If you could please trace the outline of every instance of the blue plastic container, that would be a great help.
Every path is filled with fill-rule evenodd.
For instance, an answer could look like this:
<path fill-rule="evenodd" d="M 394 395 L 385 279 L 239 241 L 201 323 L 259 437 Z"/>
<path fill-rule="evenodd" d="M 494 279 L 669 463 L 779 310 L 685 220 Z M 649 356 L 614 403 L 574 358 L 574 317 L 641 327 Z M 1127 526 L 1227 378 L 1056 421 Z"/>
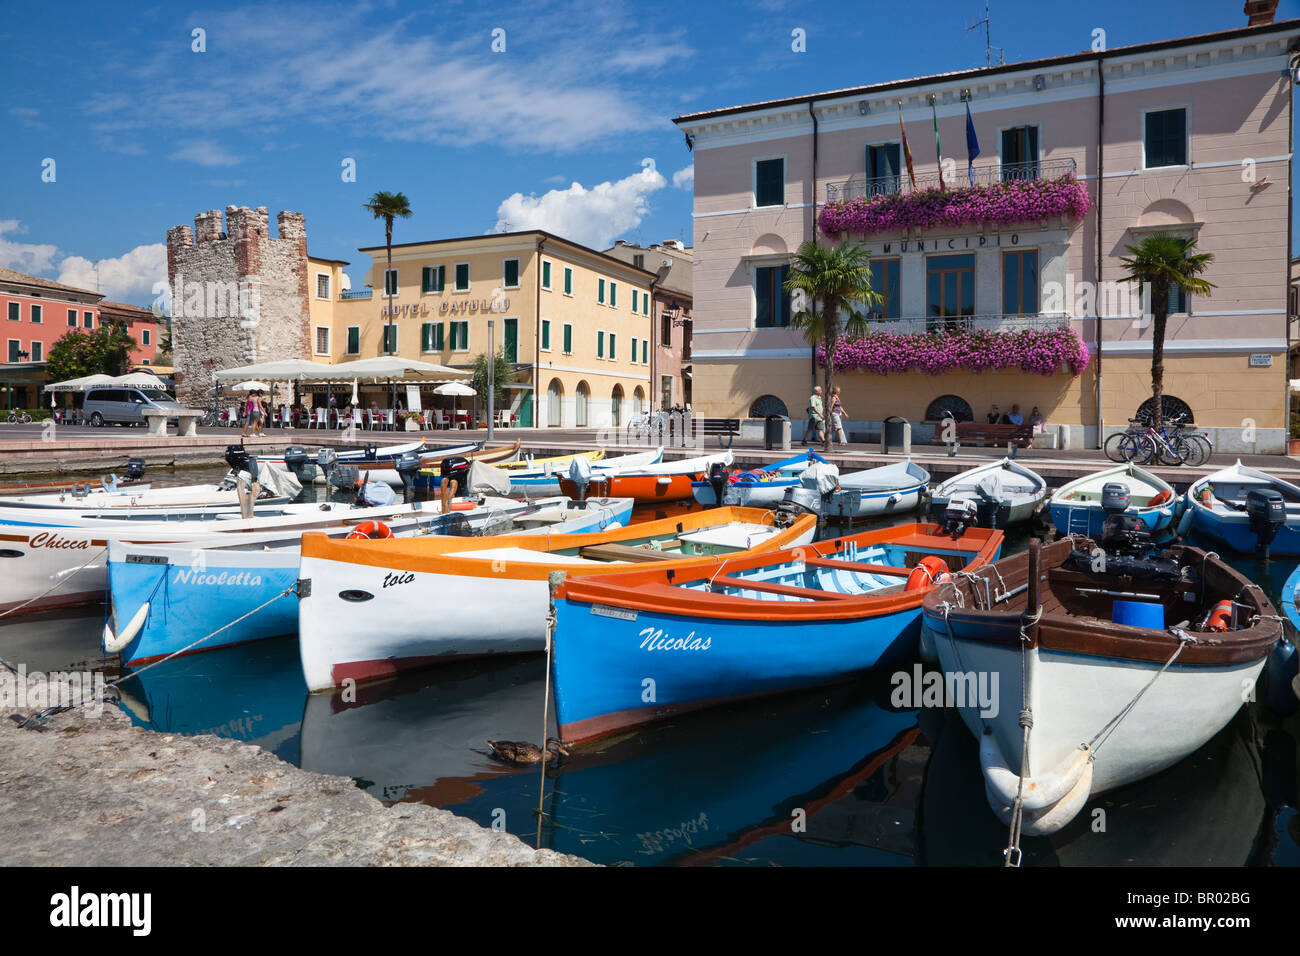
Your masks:
<path fill-rule="evenodd" d="M 1163 630 L 1165 625 L 1163 604 L 1138 601 L 1116 600 L 1113 605 L 1112 620 L 1116 624 L 1150 629 Z"/>

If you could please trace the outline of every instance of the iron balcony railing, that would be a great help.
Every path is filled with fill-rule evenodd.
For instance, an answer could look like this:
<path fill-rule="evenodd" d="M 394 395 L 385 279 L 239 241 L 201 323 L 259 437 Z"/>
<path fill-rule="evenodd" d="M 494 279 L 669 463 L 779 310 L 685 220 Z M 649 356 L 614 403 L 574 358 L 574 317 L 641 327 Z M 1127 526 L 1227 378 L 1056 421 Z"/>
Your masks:
<path fill-rule="evenodd" d="M 981 314 L 958 316 L 909 316 L 897 318 L 871 318 L 869 327 L 872 332 L 887 332 L 893 334 L 921 334 L 931 332 L 973 331 L 1010 332 L 1029 330 L 1049 330 L 1069 327 L 1070 317 L 1065 313 L 1038 313 L 1033 315 Z"/>
<path fill-rule="evenodd" d="M 374 291 L 370 286 L 359 290 L 346 290 L 341 292 L 341 299 L 345 300 L 356 299 L 368 299 L 372 298 Z"/>
<path fill-rule="evenodd" d="M 993 163 L 974 167 L 974 185 L 990 185 L 995 183 L 1037 180 L 1051 180 L 1076 173 L 1077 162 L 1072 158 L 1008 165 Z M 913 191 L 910 178 L 904 171 L 903 175 L 869 178 L 861 174 L 840 183 L 826 185 L 826 202 L 833 202 Z M 944 185 L 950 188 L 970 186 L 966 168 L 959 164 L 955 174 L 944 179 Z M 916 178 L 916 192 L 936 188 L 941 184 L 938 172 Z"/>

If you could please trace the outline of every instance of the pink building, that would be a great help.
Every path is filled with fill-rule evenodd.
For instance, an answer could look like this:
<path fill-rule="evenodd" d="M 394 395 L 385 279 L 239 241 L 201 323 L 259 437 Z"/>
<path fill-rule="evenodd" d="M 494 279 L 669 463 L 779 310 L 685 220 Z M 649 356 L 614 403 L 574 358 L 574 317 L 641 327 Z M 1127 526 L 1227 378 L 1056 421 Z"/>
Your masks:
<path fill-rule="evenodd" d="M 875 338 L 836 359 L 851 431 L 866 432 L 888 414 L 933 423 L 941 408 L 981 418 L 991 404 L 1041 408 L 1051 426 L 1049 440 L 1080 448 L 1122 428 L 1150 395 L 1151 327 L 1119 261 L 1145 235 L 1163 233 L 1192 238 L 1215 259 L 1204 276 L 1217 287 L 1211 296 L 1173 301 L 1165 349 L 1165 393 L 1212 434 L 1220 450 L 1283 451 L 1286 434 L 1290 219 L 1292 59 L 1300 45 L 1300 21 L 1271 23 L 1273 5 L 1255 3 L 1250 26 L 1217 33 L 886 83 L 679 116 L 695 154 L 693 401 L 700 415 L 755 417 L 785 408 L 800 430 L 815 369 L 810 344 L 788 324 L 795 307 L 781 288 L 792 255 L 804 240 L 862 242 L 872 253 L 873 284 L 886 300 L 872 315 Z M 951 345 L 975 332 L 1033 332 L 1033 346 L 1075 356 L 1049 374 L 978 368 L 986 356 L 953 358 Z M 940 375 L 898 368 L 917 341 L 897 337 L 930 333 L 927 345 L 947 363 Z M 914 161 L 915 185 L 902 158 L 900 116 Z M 911 197 L 941 185 L 947 190 L 927 209 Z M 968 170 L 967 108 L 980 150 Z M 937 162 L 932 116 L 937 116 L 945 163 Z"/>

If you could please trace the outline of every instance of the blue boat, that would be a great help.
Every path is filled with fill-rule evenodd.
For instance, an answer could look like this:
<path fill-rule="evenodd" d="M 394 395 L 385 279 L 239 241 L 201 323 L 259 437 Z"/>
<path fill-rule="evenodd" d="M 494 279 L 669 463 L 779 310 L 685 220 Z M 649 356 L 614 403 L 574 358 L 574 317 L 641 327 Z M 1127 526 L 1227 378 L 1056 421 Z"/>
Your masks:
<path fill-rule="evenodd" d="M 1171 534 L 1182 511 L 1182 504 L 1171 485 L 1155 475 L 1129 462 L 1102 470 L 1067 483 L 1057 490 L 1049 500 L 1052 522 L 1062 534 L 1077 534 L 1092 537 L 1100 537 L 1108 514 L 1102 505 L 1103 488 L 1108 484 L 1119 483 L 1127 488 L 1131 503 L 1124 513 L 1135 516 L 1146 530 L 1154 536 L 1166 531 Z"/>
<path fill-rule="evenodd" d="M 978 567 L 997 558 L 1002 544 L 1002 532 L 973 528 L 953 537 L 934 524 L 907 524 L 757 556 L 705 562 L 685 568 L 648 570 L 568 579 L 557 592 L 554 667 L 557 720 L 563 740 L 576 744 L 721 702 L 834 682 L 915 651 L 920 629 L 920 607 L 924 595 L 949 572 Z"/>
<path fill-rule="evenodd" d="M 1179 529 L 1185 531 L 1188 523 L 1199 533 L 1224 543 L 1236 551 L 1247 554 L 1257 553 L 1259 539 L 1246 509 L 1246 498 L 1250 491 L 1274 492 L 1281 496 L 1285 520 L 1268 543 L 1268 552 L 1274 556 L 1300 557 L 1300 487 L 1237 462 L 1233 465 L 1191 483 L 1185 498 L 1187 515 Z"/>
<path fill-rule="evenodd" d="M 750 507 L 771 507 L 781 502 L 788 489 L 798 488 L 801 484 L 800 475 L 811 463 L 827 464 L 826 460 L 810 449 L 761 469 L 753 469 L 729 475 L 725 479 L 723 504 Z M 712 480 L 703 479 L 692 482 L 692 492 L 696 502 L 708 506 L 719 504 Z"/>

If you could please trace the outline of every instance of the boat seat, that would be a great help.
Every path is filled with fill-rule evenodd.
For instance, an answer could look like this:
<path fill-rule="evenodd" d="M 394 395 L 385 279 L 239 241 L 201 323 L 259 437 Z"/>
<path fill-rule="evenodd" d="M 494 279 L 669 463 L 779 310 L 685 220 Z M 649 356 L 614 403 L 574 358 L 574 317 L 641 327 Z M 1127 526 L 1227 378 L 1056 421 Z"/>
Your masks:
<path fill-rule="evenodd" d="M 588 559 L 625 562 L 650 562 L 680 560 L 681 556 L 670 551 L 636 547 L 618 544 L 585 545 L 579 549 L 579 556 Z"/>
<path fill-rule="evenodd" d="M 713 590 L 726 589 L 747 590 L 809 600 L 842 600 L 846 595 L 814 589 L 785 585 L 728 576 L 714 582 Z"/>
<path fill-rule="evenodd" d="M 870 564 L 821 558 L 807 558 L 804 563 L 810 567 L 884 575 L 907 576 L 911 574 L 911 569 L 894 567 L 886 565 Z"/>

